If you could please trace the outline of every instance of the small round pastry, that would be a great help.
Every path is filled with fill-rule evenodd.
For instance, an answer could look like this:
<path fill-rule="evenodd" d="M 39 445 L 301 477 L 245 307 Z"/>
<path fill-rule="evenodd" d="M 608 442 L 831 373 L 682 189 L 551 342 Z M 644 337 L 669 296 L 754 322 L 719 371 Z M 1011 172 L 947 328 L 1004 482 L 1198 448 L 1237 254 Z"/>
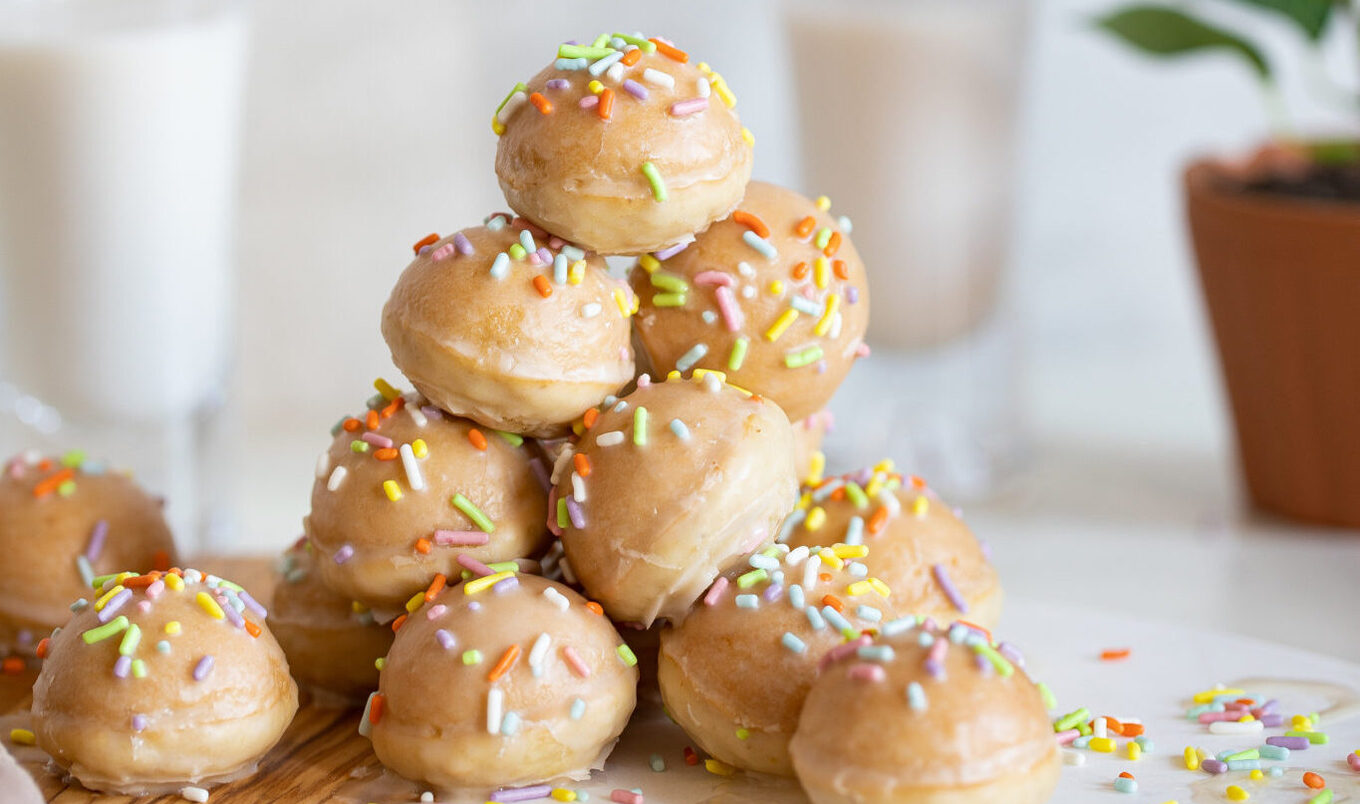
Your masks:
<path fill-rule="evenodd" d="M 1040 692 L 1015 660 L 1020 657 L 1004 645 L 992 648 L 983 635 L 973 632 L 962 645 L 941 633 L 906 631 L 882 639 L 864 656 L 846 655 L 824 670 L 808 695 L 789 749 L 798 778 L 813 804 L 1041 804 L 1049 799 L 1058 781 L 1061 766 L 1059 750 Z"/>
<path fill-rule="evenodd" d="M 662 698 L 671 717 L 709 754 L 731 765 L 753 771 L 793 776 L 787 745 L 794 732 L 803 700 L 816 677 L 819 664 L 830 651 L 853 650 L 869 640 L 861 632 L 895 620 L 891 601 L 849 565 L 834 568 L 805 549 L 781 555 L 776 548 L 752 556 L 746 573 L 723 575 L 682 623 L 662 633 L 658 677 Z M 832 555 L 832 563 L 844 563 Z"/>
<path fill-rule="evenodd" d="M 660 38 L 604 34 L 590 45 L 562 44 L 555 61 L 526 83 L 517 83 L 494 114 L 493 127 L 499 136 L 495 170 L 508 203 L 516 212 L 551 232 L 605 255 L 640 254 L 683 242 L 730 212 L 740 199 L 752 168 L 752 141 L 733 110 L 736 100 L 720 75 Z"/>
<path fill-rule="evenodd" d="M 555 466 L 553 504 L 568 566 L 585 589 L 616 620 L 650 625 L 658 618 L 678 620 L 722 571 L 740 564 L 746 554 L 773 540 L 777 526 L 796 501 L 792 429 L 778 405 L 722 383 L 717 375 L 708 373 L 686 380 L 676 377 L 659 384 L 640 377 L 638 389 L 587 421 L 590 427 L 573 451 L 564 452 Z"/>
<path fill-rule="evenodd" d="M 697 367 L 725 371 L 729 382 L 776 401 L 794 422 L 823 409 L 857 358 L 868 353 L 863 340 L 869 317 L 869 300 L 864 266 L 849 238 L 848 221 L 829 216 L 826 204 L 812 201 L 791 190 L 753 180 L 736 212 L 697 236 L 695 242 L 677 253 L 642 256 L 630 279 L 640 300 L 635 331 L 650 362 L 657 372 Z"/>
<path fill-rule="evenodd" d="M 338 423 L 330 449 L 319 457 L 309 513 L 303 529 L 319 556 L 315 567 L 322 583 L 340 595 L 379 610 L 380 619 L 400 611 L 413 594 L 427 588 L 437 574 L 455 579 L 470 566 L 536 555 L 551 541 L 543 514 L 546 509 L 546 469 L 539 463 L 542 480 L 535 476 L 535 456 L 521 437 L 482 429 L 469 420 L 449 416 L 412 394 L 401 394 L 380 380 L 384 393 L 372 400 L 367 411 Z"/>
<path fill-rule="evenodd" d="M 131 567 L 141 570 L 167 569 L 174 558 L 174 543 L 162 511 L 164 502 L 147 494 L 126 474 L 109 471 L 74 452 L 63 459 L 22 456 L 6 461 L 0 481 L 0 548 L 6 559 L 0 562 L 0 655 L 13 651 L 31 655 L 38 638 L 69 619 L 71 601 L 90 595 L 92 578 Z"/>
<path fill-rule="evenodd" d="M 272 631 L 287 657 L 293 677 L 304 687 L 322 693 L 321 699 L 338 699 L 343 703 L 360 702 L 377 686 L 379 672 L 374 662 L 388 653 L 394 636 L 390 627 L 376 622 L 374 615 L 368 608 L 322 585 L 315 568 L 316 555 L 309 542 L 302 539 L 284 554 L 279 579 L 275 587 L 270 620 Z"/>
<path fill-rule="evenodd" d="M 905 478 L 892 470 L 892 461 L 884 461 L 874 467 L 828 479 L 814 488 L 805 488 L 799 507 L 782 525 L 780 539 L 791 547 L 867 544 L 870 549 L 863 562 L 872 576 L 882 579 L 893 591 L 894 604 L 899 611 L 931 618 L 943 624 L 960 618 L 991 630 L 999 623 L 1004 595 L 1000 581 L 983 548 L 968 526 L 918 477 Z"/>
<path fill-rule="evenodd" d="M 792 422 L 794 430 L 797 468 L 801 482 L 809 485 L 819 483 L 823 476 L 826 460 L 822 448 L 824 438 L 834 427 L 834 415 L 831 410 L 824 409 Z"/>
<path fill-rule="evenodd" d="M 403 271 L 383 309 L 381 328 L 395 364 L 433 405 L 491 428 L 540 437 L 567 434 L 570 422 L 633 379 L 633 356 L 630 333 L 633 299 L 627 286 L 609 276 L 603 260 L 519 220 L 493 214 L 483 226 L 467 228 L 445 239 L 419 242 L 416 259 Z"/>
<path fill-rule="evenodd" d="M 45 661 L 33 690 L 32 712 L 37 743 L 58 764 L 91 790 L 137 795 L 170 792 L 188 785 L 209 785 L 254 774 L 257 761 L 280 739 L 298 708 L 297 690 L 283 653 L 265 623 L 265 609 L 245 591 L 231 582 L 192 570 L 172 570 L 167 573 L 122 573 L 105 579 L 94 602 L 79 607 L 68 623 L 39 647 Z"/>
<path fill-rule="evenodd" d="M 566 586 L 539 577 L 503 572 L 444 589 L 402 622 L 384 664 L 377 694 L 371 696 L 364 721 L 378 757 L 386 767 L 407 778 L 443 788 L 461 788 L 533 784 L 564 776 L 582 780 L 603 763 L 635 708 L 637 679 L 636 660 L 600 609 Z"/>

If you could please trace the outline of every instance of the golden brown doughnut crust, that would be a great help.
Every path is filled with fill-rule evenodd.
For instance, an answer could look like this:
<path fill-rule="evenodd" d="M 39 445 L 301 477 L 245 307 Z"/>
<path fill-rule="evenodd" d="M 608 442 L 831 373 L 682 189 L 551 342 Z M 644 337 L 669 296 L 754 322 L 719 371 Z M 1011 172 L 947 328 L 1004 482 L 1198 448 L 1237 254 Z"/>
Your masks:
<path fill-rule="evenodd" d="M 384 765 L 403 776 L 444 788 L 492 787 L 531 784 L 563 776 L 582 778 L 607 755 L 632 714 L 636 699 L 637 670 L 614 627 L 571 588 L 533 575 L 506 576 L 447 588 L 416 611 L 401 626 L 380 675 L 379 697 L 368 706 L 374 750 Z M 489 697 L 502 696 L 498 707 Z"/>
<path fill-rule="evenodd" d="M 824 407 L 862 351 L 869 314 L 869 298 L 864 266 L 840 221 L 795 191 L 753 180 L 736 212 L 713 225 L 684 250 L 660 262 L 643 256 L 630 279 L 641 302 L 635 328 L 650 362 L 657 372 L 693 366 L 727 372 L 729 382 L 775 400 L 795 422 Z M 752 238 L 773 247 L 775 256 L 767 256 L 751 244 Z"/>
<path fill-rule="evenodd" d="M 994 629 L 1000 617 L 1003 595 L 998 576 L 970 528 L 918 477 L 904 477 L 890 470 L 885 462 L 879 471 L 867 469 L 830 479 L 816 489 L 804 488 L 803 509 L 784 523 L 782 535 L 789 546 L 829 546 L 849 540 L 869 546 L 869 555 L 862 559 L 871 574 L 882 579 L 892 589 L 894 605 L 900 612 L 934 618 L 940 624 L 962 619 Z M 945 581 L 957 589 L 964 608 L 959 608 L 946 590 Z M 845 494 L 848 484 L 865 493 Z"/>
<path fill-rule="evenodd" d="M 632 66 L 622 65 L 597 77 L 584 70 L 561 70 L 549 65 L 512 94 L 496 116 L 504 119 L 504 132 L 499 138 L 495 168 L 506 199 L 515 211 L 547 230 L 602 254 L 640 254 L 683 241 L 731 211 L 740 198 L 752 168 L 752 150 L 735 112 L 723 98 L 735 100 L 717 75 L 690 60 L 683 63 L 659 52 L 643 53 Z M 641 166 L 650 162 L 664 182 L 665 199 L 659 201 Z M 608 95 L 609 119 L 602 119 L 600 100 Z M 602 91 L 598 96 L 588 88 L 591 81 L 599 81 Z M 716 82 L 724 89 L 700 95 Z M 627 90 L 646 92 L 643 100 Z M 686 104 L 699 110 L 685 114 Z M 534 96 L 538 106 L 525 100 Z"/>
<path fill-rule="evenodd" d="M 1001 800 L 1011 804 L 1038 804 L 1047 800 L 1057 782 L 1059 759 L 1057 744 L 1040 694 L 1022 668 L 997 653 L 993 662 L 969 643 L 958 644 L 940 632 L 934 637 L 945 649 L 934 658 L 938 676 L 928 670 L 931 652 L 940 648 L 921 646 L 919 628 L 880 639 L 878 645 L 891 648 L 891 658 L 870 660 L 852 657 L 836 662 L 819 677 L 806 699 L 790 749 L 799 780 L 815 802 L 891 804 L 984 804 Z M 920 685 L 916 706 L 909 702 L 910 684 Z M 987 645 L 984 637 L 971 637 Z"/>
<path fill-rule="evenodd" d="M 726 763 L 749 770 L 788 776 L 794 775 L 786 747 L 795 729 L 804 696 L 814 682 L 822 656 L 846 640 L 895 617 L 891 601 L 872 589 L 854 585 L 859 579 L 847 570 L 816 566 L 809 572 L 805 551 L 777 562 L 785 583 L 779 584 L 768 579 L 748 581 L 761 576 L 761 570 L 746 567 L 747 575 L 727 574 L 680 625 L 663 631 L 658 676 L 667 711 L 705 751 Z M 842 632 L 823 613 L 835 598 L 853 632 Z M 788 594 L 794 584 L 800 591 Z"/>
<path fill-rule="evenodd" d="M 782 411 L 772 402 L 748 395 L 709 376 L 643 384 L 633 393 L 601 412 L 573 451 L 558 459 L 554 505 L 568 564 L 588 593 L 602 603 L 613 619 L 650 625 L 657 618 L 678 620 L 719 573 L 740 563 L 748 552 L 768 542 L 795 500 L 792 431 Z"/>
<path fill-rule="evenodd" d="M 434 405 L 490 428 L 537 436 L 563 435 L 571 422 L 633 378 L 633 357 L 630 335 L 631 290 L 608 275 L 603 259 L 588 254 L 578 260 L 567 259 L 567 278 L 558 283 L 554 263 L 560 253 L 577 254 L 568 245 L 500 215 L 491 217 L 486 226 L 467 228 L 424 249 L 401 274 L 382 312 L 382 331 L 395 364 Z M 511 259 L 508 252 L 519 253 L 526 230 L 529 244 L 551 253 L 548 263 Z M 501 253 L 507 254 L 501 279 L 491 271 Z M 465 243 L 473 252 L 461 253 L 456 244 Z"/>
<path fill-rule="evenodd" d="M 89 579 L 83 577 L 77 558 L 86 554 L 93 576 L 115 572 L 128 567 L 145 570 L 168 568 L 174 559 L 174 543 L 162 512 L 162 501 L 149 495 L 125 474 L 63 466 L 59 459 L 42 459 L 32 462 L 21 457 L 6 462 L 0 481 L 0 551 L 6 557 L 0 563 L 0 647 L 24 648 L 16 638 L 21 630 L 33 631 L 33 642 L 69 618 L 71 602 L 90 595 Z M 97 528 L 105 531 L 101 546 L 92 540 Z M 69 475 L 70 487 L 59 491 L 60 481 Z"/>
<path fill-rule="evenodd" d="M 438 573 L 456 580 L 464 567 L 457 560 L 462 553 L 486 564 L 538 554 L 550 540 L 544 519 L 546 493 L 531 464 L 535 456 L 526 444 L 513 445 L 510 441 L 467 420 L 445 415 L 412 396 L 402 395 L 378 411 L 370 410 L 344 421 L 318 466 L 309 515 L 303 529 L 319 555 L 316 567 L 322 581 L 339 594 L 378 609 L 399 610 L 415 592 L 425 589 Z M 416 489 L 402 457 L 381 450 L 398 450 L 409 444 L 424 488 Z M 484 515 L 493 530 L 488 533 L 455 503 L 459 495 Z M 417 457 L 416 441 L 424 442 L 425 457 Z M 361 443 L 365 450 L 356 452 L 354 443 Z M 401 496 L 392 500 L 389 489 Z"/>
<path fill-rule="evenodd" d="M 253 772 L 254 763 L 279 740 L 297 710 L 297 692 L 283 653 L 266 626 L 257 602 L 210 575 L 204 578 L 195 570 L 184 570 L 184 581 L 168 576 L 112 577 L 95 602 L 79 609 L 45 646 L 45 661 L 33 691 L 34 732 L 39 746 L 90 789 L 112 792 L 165 792 L 187 785 L 211 783 Z"/>

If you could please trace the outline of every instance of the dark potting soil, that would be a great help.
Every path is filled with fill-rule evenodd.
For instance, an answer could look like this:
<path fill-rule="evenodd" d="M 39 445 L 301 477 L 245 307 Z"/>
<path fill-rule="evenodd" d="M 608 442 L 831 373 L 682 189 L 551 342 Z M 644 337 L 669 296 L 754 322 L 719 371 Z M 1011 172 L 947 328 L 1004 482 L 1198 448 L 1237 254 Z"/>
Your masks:
<path fill-rule="evenodd" d="M 1243 191 L 1264 193 L 1338 202 L 1360 203 L 1360 161 L 1341 164 L 1316 164 L 1310 167 L 1302 175 L 1268 176 L 1250 179 L 1241 186 Z"/>

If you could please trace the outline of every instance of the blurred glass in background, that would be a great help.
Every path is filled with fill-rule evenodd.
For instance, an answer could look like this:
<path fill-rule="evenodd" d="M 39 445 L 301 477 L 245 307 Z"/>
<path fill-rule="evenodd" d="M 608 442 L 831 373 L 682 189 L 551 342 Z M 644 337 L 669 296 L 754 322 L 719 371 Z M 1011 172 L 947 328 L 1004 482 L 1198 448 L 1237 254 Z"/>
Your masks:
<path fill-rule="evenodd" d="M 90 458 L 132 469 L 147 488 L 168 498 L 167 514 L 184 550 L 198 548 L 208 531 L 230 527 L 232 494 L 227 384 L 234 347 L 234 231 L 240 114 L 245 70 L 245 6 L 236 0 L 0 0 L 0 449 L 84 450 Z"/>

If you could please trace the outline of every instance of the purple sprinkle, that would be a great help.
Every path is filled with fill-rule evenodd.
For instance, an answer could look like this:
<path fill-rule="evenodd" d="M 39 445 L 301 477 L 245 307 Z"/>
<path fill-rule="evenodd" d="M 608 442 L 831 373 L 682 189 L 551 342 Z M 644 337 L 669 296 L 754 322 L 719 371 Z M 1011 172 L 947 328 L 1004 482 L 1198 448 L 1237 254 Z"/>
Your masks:
<path fill-rule="evenodd" d="M 1025 666 L 1025 660 L 1023 655 L 1016 647 L 1009 643 L 1003 641 L 997 645 L 998 652 L 1013 664 L 1023 669 Z"/>
<path fill-rule="evenodd" d="M 782 596 L 783 590 L 783 586 L 779 584 L 770 584 L 764 591 L 762 595 L 765 601 L 770 602 L 776 601 Z"/>
<path fill-rule="evenodd" d="M 599 102 L 599 97 L 594 95 L 586 95 L 580 99 L 578 106 L 581 108 L 586 109 L 595 107 Z"/>
<path fill-rule="evenodd" d="M 943 664 L 939 661 L 932 658 L 927 658 L 924 663 L 924 667 L 927 673 L 933 678 L 938 680 L 945 676 Z"/>
<path fill-rule="evenodd" d="M 141 732 L 147 727 L 147 719 L 145 715 L 141 714 L 134 714 L 131 720 L 131 727 L 134 732 Z"/>
<path fill-rule="evenodd" d="M 540 246 L 536 252 L 538 257 L 543 264 L 551 264 L 553 261 L 553 255 L 549 249 L 545 246 Z"/>
<path fill-rule="evenodd" d="M 361 436 L 361 440 L 379 448 L 391 448 L 394 442 L 389 438 L 378 434 L 374 432 L 366 432 Z"/>
<path fill-rule="evenodd" d="M 452 649 L 456 645 L 456 641 L 453 635 L 445 629 L 437 629 L 434 636 L 444 650 Z"/>
<path fill-rule="evenodd" d="M 1284 715 L 1276 713 L 1266 713 L 1259 717 L 1265 728 L 1274 728 L 1282 726 L 1284 722 Z"/>
<path fill-rule="evenodd" d="M 543 460 L 541 457 L 535 457 L 530 462 L 530 467 L 541 486 L 545 492 L 549 491 L 552 487 L 550 476 Z"/>
<path fill-rule="evenodd" d="M 132 660 L 130 656 L 120 656 L 116 661 L 113 670 L 113 675 L 120 679 L 126 678 L 130 671 Z"/>
<path fill-rule="evenodd" d="M 510 576 L 494 584 L 492 588 L 493 592 L 499 594 L 505 593 L 513 590 L 518 587 L 519 583 L 516 577 Z"/>
<path fill-rule="evenodd" d="M 672 116 L 685 116 L 706 110 L 708 106 L 708 99 L 703 97 L 693 98 L 676 102 L 671 105 L 669 112 Z"/>
<path fill-rule="evenodd" d="M 848 303 L 853 304 L 857 303 L 859 299 L 859 293 L 858 288 L 854 286 L 851 286 L 846 289 L 845 293 Z"/>
<path fill-rule="evenodd" d="M 33 636 L 32 631 L 26 628 L 22 628 L 17 632 L 16 637 L 18 643 L 22 646 L 27 646 L 31 644 L 33 640 Z"/>
<path fill-rule="evenodd" d="M 85 558 L 91 562 L 96 561 L 102 552 L 108 531 L 108 522 L 102 519 L 97 521 L 93 527 L 88 546 L 85 552 Z"/>
<path fill-rule="evenodd" d="M 469 555 L 461 553 L 457 555 L 456 559 L 460 565 L 469 570 L 479 577 L 483 577 L 495 574 L 496 572 L 475 558 Z"/>
<path fill-rule="evenodd" d="M 649 96 L 648 90 L 643 86 L 632 79 L 625 79 L 622 86 L 625 91 L 639 100 L 646 100 Z"/>
<path fill-rule="evenodd" d="M 1228 767 L 1226 762 L 1215 759 L 1204 759 L 1200 765 L 1201 769 L 1210 774 L 1217 775 L 1227 771 Z"/>
<path fill-rule="evenodd" d="M 480 602 L 476 601 L 470 601 L 467 605 L 467 610 L 475 612 L 480 611 L 482 607 Z"/>
<path fill-rule="evenodd" d="M 336 564 L 343 564 L 351 558 L 354 554 L 354 548 L 350 545 L 346 544 L 339 548 L 334 554 L 333 558 Z"/>
<path fill-rule="evenodd" d="M 107 601 L 103 608 L 98 612 L 97 616 L 98 622 L 105 623 L 112 619 L 118 610 L 122 608 L 132 596 L 131 590 L 124 588 Z"/>
<path fill-rule="evenodd" d="M 215 596 L 227 619 L 237 628 L 244 628 L 244 619 L 224 594 Z"/>
<path fill-rule="evenodd" d="M 427 244 L 421 247 L 418 252 L 419 256 L 424 256 L 432 249 L 432 245 Z"/>
<path fill-rule="evenodd" d="M 941 563 L 932 565 L 932 572 L 938 585 L 954 607 L 961 613 L 967 613 L 969 607 L 948 575 L 946 568 Z"/>
<path fill-rule="evenodd" d="M 237 593 L 237 597 L 243 602 L 248 609 L 262 619 L 267 618 L 267 610 L 246 591 L 242 590 Z"/>
<path fill-rule="evenodd" d="M 566 506 L 570 521 L 573 527 L 577 529 L 584 529 L 586 524 L 584 515 L 579 504 L 573 498 L 569 497 L 566 500 Z"/>
<path fill-rule="evenodd" d="M 653 256 L 660 261 L 666 260 L 674 256 L 687 248 L 691 241 L 687 240 L 674 244 L 654 253 Z"/>
<path fill-rule="evenodd" d="M 490 794 L 489 800 L 495 802 L 518 802 L 544 798 L 548 797 L 552 788 L 548 785 L 537 785 L 526 787 L 498 790 Z"/>
<path fill-rule="evenodd" d="M 992 666 L 989 659 L 980 652 L 974 652 L 974 659 L 978 669 L 983 675 L 991 675 L 992 671 Z"/>
<path fill-rule="evenodd" d="M 435 530 L 434 537 L 436 544 L 443 546 L 479 546 L 489 543 L 490 534 L 480 531 L 467 531 Z"/>
<path fill-rule="evenodd" d="M 562 78 L 554 78 L 556 79 L 551 79 L 546 82 L 546 88 L 552 90 L 566 89 L 570 86 L 570 82 L 566 79 Z"/>
<path fill-rule="evenodd" d="M 1268 714 L 1274 712 L 1279 704 L 1277 699 L 1269 699 L 1257 709 L 1262 714 Z"/>
<path fill-rule="evenodd" d="M 470 255 L 475 253 L 475 249 L 470 241 L 462 232 L 457 232 L 453 238 L 453 243 L 458 252 L 463 255 Z"/>
<path fill-rule="evenodd" d="M 203 681 L 211 672 L 214 666 L 214 659 L 212 655 L 205 655 L 198 661 L 193 670 L 192 674 L 195 681 Z"/>
<path fill-rule="evenodd" d="M 1287 748 L 1291 750 L 1304 750 L 1308 748 L 1310 744 L 1306 737 L 1273 736 L 1266 739 L 1266 744 L 1274 746 Z"/>
<path fill-rule="evenodd" d="M 444 417 L 443 411 L 436 407 L 428 405 L 420 407 L 420 409 L 429 419 L 443 419 Z"/>

